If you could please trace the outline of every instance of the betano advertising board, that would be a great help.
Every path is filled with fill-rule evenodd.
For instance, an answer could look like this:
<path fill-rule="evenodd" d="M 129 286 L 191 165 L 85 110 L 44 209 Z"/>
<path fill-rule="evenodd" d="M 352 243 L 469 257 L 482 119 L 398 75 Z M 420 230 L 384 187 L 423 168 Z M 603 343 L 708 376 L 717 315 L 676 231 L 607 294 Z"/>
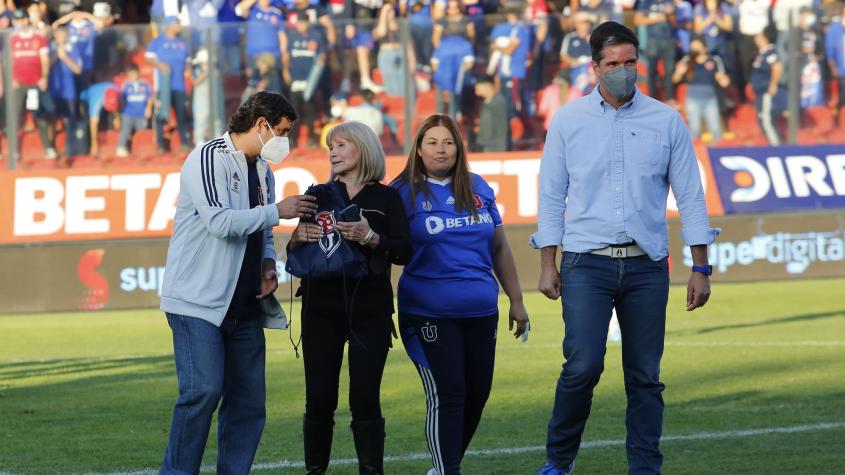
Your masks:
<path fill-rule="evenodd" d="M 143 168 L 39 171 L 24 171 L 0 174 L 0 236 L 0 245 L 42 242 L 168 237 L 171 233 L 179 187 L 179 168 L 174 165 Z M 498 206 L 505 224 L 536 224 L 538 197 L 539 152 L 478 154 L 470 157 L 471 169 L 486 179 L 496 193 Z M 323 160 L 297 160 L 292 158 L 275 168 L 276 197 L 303 193 L 309 185 L 327 181 L 329 171 L 328 162 Z M 704 150 L 700 151 L 699 163 L 711 215 L 722 215 L 722 210 Z M 393 178 L 401 171 L 406 159 L 402 157 L 390 157 L 387 161 L 387 177 Z M 296 222 L 283 219 L 277 232 L 289 232 Z M 670 217 L 677 212 L 671 195 L 667 204 Z"/>

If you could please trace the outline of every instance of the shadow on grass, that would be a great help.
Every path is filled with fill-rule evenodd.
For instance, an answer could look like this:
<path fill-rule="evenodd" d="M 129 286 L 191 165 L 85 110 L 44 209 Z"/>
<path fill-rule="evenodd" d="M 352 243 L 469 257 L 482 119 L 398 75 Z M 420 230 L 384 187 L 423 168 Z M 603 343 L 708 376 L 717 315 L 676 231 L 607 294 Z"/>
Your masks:
<path fill-rule="evenodd" d="M 799 322 L 806 322 L 830 318 L 841 317 L 845 317 L 845 309 L 841 310 L 795 315 L 770 319 L 756 322 L 729 324 L 699 329 L 694 333 L 701 334 L 706 334 L 726 330 L 733 330 L 760 327 L 771 325 L 775 325 Z"/>
<path fill-rule="evenodd" d="M 173 355 L 125 357 L 117 358 L 78 358 L 49 360 L 34 362 L 24 362 L 0 363 L 0 381 L 6 379 L 10 380 L 24 378 L 43 377 L 64 374 L 80 374 L 125 368 L 142 365 L 160 365 L 173 362 Z"/>

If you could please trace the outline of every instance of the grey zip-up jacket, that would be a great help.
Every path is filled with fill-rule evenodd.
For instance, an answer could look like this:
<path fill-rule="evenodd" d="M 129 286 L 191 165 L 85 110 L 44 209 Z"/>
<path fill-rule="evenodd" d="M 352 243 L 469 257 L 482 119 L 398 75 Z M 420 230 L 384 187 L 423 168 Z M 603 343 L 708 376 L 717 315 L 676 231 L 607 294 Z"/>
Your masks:
<path fill-rule="evenodd" d="M 243 153 L 235 149 L 228 132 L 222 136 L 195 148 L 189 155 L 182 168 L 180 179 L 180 190 L 174 223 L 174 228 L 168 249 L 161 295 L 161 310 L 170 313 L 199 318 L 218 326 L 222 323 L 233 296 L 245 253 L 248 235 L 264 229 L 265 235 L 263 258 L 276 260 L 272 228 L 280 223 L 275 200 L 275 182 L 273 172 L 262 158 L 257 160 L 257 170 L 261 185 L 260 205 L 250 209 L 247 164 Z M 273 296 L 263 301 L 261 306 L 265 313 L 264 317 L 281 318 L 281 309 Z"/>

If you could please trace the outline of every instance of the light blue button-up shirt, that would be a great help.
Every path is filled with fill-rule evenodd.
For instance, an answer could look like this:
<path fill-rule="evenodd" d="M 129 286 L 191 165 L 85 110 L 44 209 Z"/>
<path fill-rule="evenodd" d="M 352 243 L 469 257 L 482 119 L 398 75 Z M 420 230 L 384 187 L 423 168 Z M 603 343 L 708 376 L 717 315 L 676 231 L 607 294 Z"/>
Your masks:
<path fill-rule="evenodd" d="M 666 216 L 667 196 L 671 185 L 681 216 L 681 237 L 687 245 L 712 244 L 720 230 L 710 227 L 697 162 L 687 128 L 678 113 L 668 106 L 636 90 L 631 101 L 617 109 L 604 100 L 597 86 L 590 94 L 559 109 L 555 115 L 547 135 L 541 162 L 538 230 L 530 239 L 531 247 L 538 248 L 562 245 L 565 251 L 586 252 L 634 240 L 654 261 L 669 255 Z"/>

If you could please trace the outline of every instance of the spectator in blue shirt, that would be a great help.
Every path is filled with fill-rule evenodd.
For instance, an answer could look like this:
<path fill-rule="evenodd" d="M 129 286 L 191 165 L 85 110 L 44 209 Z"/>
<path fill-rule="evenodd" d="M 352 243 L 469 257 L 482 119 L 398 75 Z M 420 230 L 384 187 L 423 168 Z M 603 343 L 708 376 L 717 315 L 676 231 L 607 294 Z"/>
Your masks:
<path fill-rule="evenodd" d="M 431 115 L 421 125 L 404 169 L 392 183 L 402 198 L 409 223 L 413 253 L 400 278 L 397 291 L 399 326 L 405 349 L 421 377 L 427 400 L 425 432 L 434 469 L 428 472 L 448 475 L 460 473 L 460 464 L 478 425 L 492 385 L 499 313 L 498 308 L 499 284 L 510 300 L 508 316 L 510 330 L 516 325 L 515 336 L 522 336 L 528 330 L 528 315 L 524 305 L 516 266 L 505 234 L 493 191 L 483 178 L 470 172 L 462 139 L 455 120 L 443 115 Z"/>
<path fill-rule="evenodd" d="M 79 113 L 78 94 L 76 86 L 76 76 L 82 72 L 82 59 L 77 49 L 67 41 L 68 35 L 66 27 L 60 27 L 53 30 L 52 63 L 48 80 L 48 90 L 55 103 L 57 115 L 65 120 L 64 130 L 66 131 L 65 156 L 72 156 L 84 154 L 86 150 L 80 136 L 85 134 Z"/>
<path fill-rule="evenodd" d="M 676 48 L 674 39 L 672 35 L 672 29 L 676 23 L 675 8 L 672 0 L 639 0 L 637 4 L 634 22 L 637 26 L 644 28 L 644 48 L 643 52 L 648 66 L 648 88 L 650 96 L 657 97 L 657 80 L 661 78 L 658 72 L 658 63 L 662 61 L 664 73 L 662 77 L 663 83 L 662 99 L 673 102 L 675 98 L 672 80 L 676 59 Z"/>
<path fill-rule="evenodd" d="M 271 4 L 271 0 L 243 0 L 236 6 L 236 12 L 247 20 L 247 31 L 245 52 L 247 59 L 247 77 L 253 80 L 257 80 L 256 61 L 257 57 L 264 53 L 272 54 L 276 60 L 276 64 L 281 65 L 286 54 L 286 44 L 284 16 L 280 10 Z"/>
<path fill-rule="evenodd" d="M 155 120 L 159 153 L 165 153 L 171 149 L 164 135 L 164 127 L 170 119 L 170 108 L 174 111 L 180 138 L 180 151 L 189 153 L 191 146 L 188 129 L 188 120 L 186 108 L 186 99 L 185 70 L 189 57 L 189 53 L 187 43 L 179 37 L 181 30 L 181 25 L 176 17 L 168 17 L 163 20 L 164 34 L 157 37 L 149 44 L 145 57 L 156 68 L 158 89 L 156 92 L 158 109 Z"/>
<path fill-rule="evenodd" d="M 194 50 L 198 50 L 198 48 L 207 46 L 210 41 L 216 44 L 220 44 L 220 32 L 218 28 L 218 19 L 219 11 L 222 6 L 223 0 L 183 0 L 182 2 L 186 9 L 191 35 L 191 43 Z"/>
<path fill-rule="evenodd" d="M 750 82 L 755 98 L 755 105 L 759 125 L 769 144 L 776 146 L 783 142 L 783 137 L 777 126 L 777 120 L 787 108 L 787 91 L 780 82 L 784 72 L 784 64 L 777 52 L 775 45 L 777 31 L 774 26 L 769 25 L 754 37 L 758 52 L 752 64 Z"/>
<path fill-rule="evenodd" d="M 684 54 L 689 53 L 689 47 L 693 26 L 693 7 L 687 0 L 674 0 L 675 8 L 675 17 L 676 21 L 673 29 L 673 33 L 679 50 Z"/>
<path fill-rule="evenodd" d="M 570 88 L 566 103 L 575 98 L 580 97 L 590 92 L 594 86 L 595 80 L 592 70 L 589 34 L 593 26 L 593 14 L 579 11 L 575 16 L 575 31 L 568 33 L 563 40 L 560 53 L 561 65 L 567 69 Z"/>
<path fill-rule="evenodd" d="M 843 13 L 842 6 L 837 6 L 836 13 L 831 19 L 825 37 L 825 50 L 829 68 L 832 76 L 838 83 L 838 107 L 845 107 L 845 16 Z"/>
<path fill-rule="evenodd" d="M 291 132 L 292 146 L 296 144 L 300 136 L 300 126 L 305 125 L 307 133 L 307 146 L 316 146 L 317 136 L 313 124 L 316 119 L 315 108 L 309 102 L 311 98 L 305 94 L 313 92 L 325 66 L 326 56 L 326 45 L 322 35 L 306 15 L 301 17 L 295 13 L 291 13 L 288 18 L 288 24 L 293 26 L 288 33 L 288 53 L 290 60 L 285 66 L 283 77 L 290 91 L 291 102 L 295 109 L 302 112 L 302 118 L 295 123 Z"/>
<path fill-rule="evenodd" d="M 506 21 L 496 25 L 491 31 L 491 60 L 487 70 L 488 74 L 496 74 L 499 79 L 501 93 L 508 103 L 509 117 L 520 116 L 527 131 L 530 127 L 529 109 L 532 95 L 526 81 L 527 63 L 532 42 L 531 29 L 520 21 L 520 14 L 524 8 L 524 4 L 508 4 L 506 8 Z"/>
<path fill-rule="evenodd" d="M 431 7 L 431 0 L 400 0 L 400 12 L 403 16 L 407 16 L 409 25 L 417 71 L 430 72 L 430 62 L 433 51 L 432 39 L 433 31 L 433 25 Z"/>
<path fill-rule="evenodd" d="M 690 311 L 707 303 L 710 293 L 707 247 L 719 231 L 710 227 L 695 153 L 683 119 L 674 109 L 636 90 L 639 41 L 632 31 L 617 22 L 605 22 L 592 31 L 590 39 L 594 69 L 600 82 L 591 94 L 562 107 L 555 116 L 545 142 L 540 171 L 540 196 L 537 231 L 530 240 L 532 247 L 541 250 L 541 274 L 538 289 L 550 299 L 562 299 L 565 333 L 563 344 L 565 363 L 557 383 L 546 447 L 547 463 L 539 472 L 544 475 L 570 474 L 590 411 L 592 395 L 603 370 L 609 321 L 615 307 L 624 343 L 622 362 L 628 405 L 626 421 L 628 474 L 661 473 L 662 457 L 658 447 L 663 422 L 663 384 L 660 380 L 660 363 L 663 352 L 669 282 L 666 207 L 670 185 L 679 206 L 684 241 L 690 246 L 694 264 L 688 284 L 686 308 Z M 558 245 L 564 249 L 561 267 L 555 263 Z"/>
<path fill-rule="evenodd" d="M 118 144 L 116 151 L 116 156 L 125 157 L 129 155 L 128 143 L 134 133 L 147 128 L 148 120 L 152 117 L 153 107 L 153 99 L 152 88 L 148 82 L 140 78 L 138 65 L 131 62 L 127 68 L 126 79 L 121 90 L 121 100 L 123 107 L 121 118 L 121 127 Z"/>
<path fill-rule="evenodd" d="M 78 10 L 70 13 L 60 18 L 53 23 L 52 27 L 56 28 L 63 25 L 67 25 L 68 35 L 68 41 L 78 52 L 82 60 L 82 70 L 81 77 L 86 81 L 90 81 L 94 64 L 95 39 L 98 34 L 98 30 L 102 28 L 102 23 L 90 13 Z"/>

